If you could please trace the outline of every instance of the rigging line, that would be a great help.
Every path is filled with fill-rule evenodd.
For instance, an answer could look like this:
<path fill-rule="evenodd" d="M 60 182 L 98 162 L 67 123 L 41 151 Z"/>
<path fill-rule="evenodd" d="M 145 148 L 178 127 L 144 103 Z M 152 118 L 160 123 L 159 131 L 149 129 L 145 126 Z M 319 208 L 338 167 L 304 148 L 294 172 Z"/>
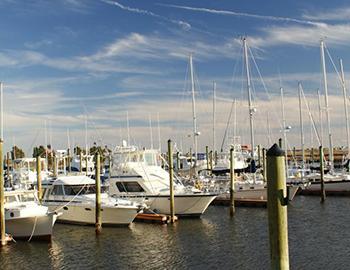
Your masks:
<path fill-rule="evenodd" d="M 234 106 L 234 105 L 236 101 L 234 99 L 232 102 L 230 111 L 229 116 L 227 121 L 225 130 L 221 146 L 220 149 L 222 153 L 223 151 L 223 146 L 227 135 L 228 127 L 229 129 L 229 124 L 231 120 L 232 113 Z"/>
<path fill-rule="evenodd" d="M 269 100 L 269 101 L 273 101 L 272 100 L 271 96 L 268 91 L 265 83 L 262 77 L 261 73 L 255 60 L 255 58 L 249 46 L 248 45 L 248 49 L 250 53 L 252 59 L 255 67 L 258 73 L 260 79 L 263 86 L 263 88 Z M 280 120 L 276 111 L 277 110 L 272 109 L 272 111 L 274 115 L 275 116 L 279 126 L 282 130 L 282 124 Z"/>
<path fill-rule="evenodd" d="M 178 109 L 179 107 L 181 112 L 182 110 L 183 106 L 184 108 L 185 98 L 187 95 L 188 80 L 189 72 L 189 63 L 187 62 L 185 75 L 184 82 L 182 90 L 181 98 L 179 104 Z M 180 121 L 181 113 L 180 113 L 176 115 L 176 120 L 174 123 L 173 127 L 174 127 L 176 131 L 176 135 L 175 135 L 179 141 L 179 135 L 180 137 L 180 143 L 184 134 L 181 132 L 179 132 L 184 130 L 179 126 Z M 183 149 L 180 150 L 183 151 Z M 177 126 L 178 128 L 175 127 Z"/>
<path fill-rule="evenodd" d="M 337 75 L 340 83 L 341 83 L 342 86 L 343 84 L 342 78 L 340 74 L 341 73 L 339 73 L 337 68 L 328 49 L 324 43 L 324 46 L 326 50 L 326 52 L 330 60 Z"/>
<path fill-rule="evenodd" d="M 94 129 L 92 129 L 96 132 L 97 136 L 97 141 L 100 141 L 101 144 L 105 141 L 102 136 L 98 129 L 97 128 L 96 123 L 91 119 L 91 115 L 88 113 L 86 105 L 82 102 L 81 103 L 84 109 L 86 116 L 87 114 L 87 119 L 90 118 L 90 123 L 93 125 Z"/>
<path fill-rule="evenodd" d="M 303 98 L 305 104 L 307 108 L 309 117 L 310 117 L 313 127 L 314 130 L 317 138 L 317 140 L 319 144 L 320 147 L 321 143 L 321 142 L 319 134 L 312 114 L 306 98 L 304 92 L 302 85 L 301 86 L 301 91 Z"/>
<path fill-rule="evenodd" d="M 27 152 L 28 153 L 32 152 L 31 151 L 32 148 L 33 150 L 34 145 L 36 142 L 38 138 L 40 131 L 41 133 L 41 128 L 39 128 L 38 127 L 37 132 Z"/>

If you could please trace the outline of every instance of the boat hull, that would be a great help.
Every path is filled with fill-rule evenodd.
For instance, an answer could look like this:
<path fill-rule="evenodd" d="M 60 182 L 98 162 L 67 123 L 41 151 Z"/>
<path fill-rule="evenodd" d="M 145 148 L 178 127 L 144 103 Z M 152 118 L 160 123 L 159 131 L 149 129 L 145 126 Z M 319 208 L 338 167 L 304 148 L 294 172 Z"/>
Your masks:
<path fill-rule="evenodd" d="M 6 232 L 12 235 L 16 239 L 22 239 L 27 238 L 29 239 L 32 235 L 32 239 L 51 239 L 53 227 L 58 216 L 56 213 L 49 213 L 46 215 L 34 217 L 26 217 L 20 218 L 6 219 L 5 224 L 6 228 Z"/>
<path fill-rule="evenodd" d="M 68 205 L 59 210 L 62 214 L 58 217 L 58 222 L 65 223 L 77 224 L 86 225 L 91 225 L 95 224 L 95 207 L 90 205 L 84 205 L 76 203 L 71 203 Z M 102 205 L 101 212 L 102 225 L 106 226 L 127 226 L 133 221 L 136 216 L 138 212 L 138 208 L 134 207 L 103 207 Z M 52 203 L 46 205 L 53 211 L 61 207 L 61 205 Z"/>
<path fill-rule="evenodd" d="M 338 195 L 349 196 L 350 194 L 350 181 L 348 180 L 340 180 L 338 181 L 326 181 L 324 182 L 326 195 Z M 311 184 L 300 193 L 303 195 L 320 195 L 321 193 L 321 184 L 318 180 L 317 182 L 311 182 Z"/>
<path fill-rule="evenodd" d="M 187 195 L 175 195 L 174 198 L 175 211 L 175 215 L 181 216 L 194 217 L 198 217 L 202 215 L 210 204 L 217 196 L 213 194 L 189 194 Z M 145 197 L 145 202 L 148 207 L 153 211 L 160 214 L 164 214 L 169 215 L 170 213 L 170 200 L 169 195 L 150 195 Z"/>

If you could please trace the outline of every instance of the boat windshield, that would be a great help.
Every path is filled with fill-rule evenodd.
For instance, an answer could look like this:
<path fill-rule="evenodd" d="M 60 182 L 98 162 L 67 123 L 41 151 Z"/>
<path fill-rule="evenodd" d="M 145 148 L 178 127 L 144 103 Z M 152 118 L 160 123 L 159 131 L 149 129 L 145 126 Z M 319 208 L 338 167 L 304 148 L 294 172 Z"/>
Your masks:
<path fill-rule="evenodd" d="M 72 186 L 67 185 L 65 186 L 64 187 L 64 192 L 66 196 L 85 195 L 91 194 L 95 194 L 96 193 L 96 189 L 95 185 L 70 185 Z M 101 187 L 101 193 L 103 193 L 106 191 L 106 187 L 102 186 L 104 187 Z"/>
<path fill-rule="evenodd" d="M 154 153 L 145 153 L 144 155 L 144 159 L 145 163 L 149 166 L 157 166 L 157 155 Z"/>

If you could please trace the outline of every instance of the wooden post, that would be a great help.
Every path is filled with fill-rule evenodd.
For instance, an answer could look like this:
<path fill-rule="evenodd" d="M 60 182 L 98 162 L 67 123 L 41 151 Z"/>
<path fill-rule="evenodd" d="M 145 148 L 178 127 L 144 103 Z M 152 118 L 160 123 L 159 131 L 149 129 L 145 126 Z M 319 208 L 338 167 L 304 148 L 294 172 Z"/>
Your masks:
<path fill-rule="evenodd" d="M 4 183 L 3 160 L 3 142 L 1 138 L 0 141 L 0 218 L 1 244 L 2 246 L 6 245 L 6 241 L 5 222 L 5 211 L 4 206 L 5 202 L 4 191 Z"/>
<path fill-rule="evenodd" d="M 99 234 L 101 232 L 102 228 L 101 208 L 101 185 L 100 180 L 101 182 L 100 173 L 100 155 L 97 153 L 95 156 L 96 160 L 95 169 L 96 192 L 96 196 L 95 203 L 96 201 L 95 210 L 95 230 L 96 234 Z"/>
<path fill-rule="evenodd" d="M 207 170 L 209 170 L 209 153 L 208 146 L 206 146 L 206 158 Z"/>
<path fill-rule="evenodd" d="M 180 154 L 177 150 L 176 157 L 176 170 L 179 171 L 180 169 L 180 161 L 179 154 Z"/>
<path fill-rule="evenodd" d="M 84 174 L 88 175 L 88 153 L 86 153 L 85 160 L 86 173 Z"/>
<path fill-rule="evenodd" d="M 7 170 L 6 168 L 7 181 L 12 188 L 12 185 L 10 177 L 10 154 L 11 153 L 7 152 L 6 159 L 6 166 Z"/>
<path fill-rule="evenodd" d="M 258 148 L 258 166 L 261 167 L 261 147 L 259 143 Z"/>
<path fill-rule="evenodd" d="M 209 153 L 210 160 L 209 158 L 210 162 L 209 163 L 211 173 L 213 169 L 213 153 L 212 149 Z"/>
<path fill-rule="evenodd" d="M 71 173 L 71 161 L 70 154 L 70 150 L 68 147 L 67 152 L 67 160 L 68 172 Z"/>
<path fill-rule="evenodd" d="M 270 245 L 270 249 L 271 269 L 276 269 L 289 270 L 288 233 L 287 206 L 288 200 L 286 188 L 285 160 L 285 153 L 279 148 L 277 144 L 275 144 L 267 151 L 267 178 L 268 200 L 267 204 L 268 210 L 269 235 Z"/>
<path fill-rule="evenodd" d="M 174 199 L 174 195 L 173 176 L 173 169 L 172 150 L 172 142 L 169 138 L 168 143 L 168 155 L 169 173 L 169 181 L 170 199 L 170 222 L 173 223 L 175 222 L 175 212 Z"/>
<path fill-rule="evenodd" d="M 57 157 L 55 156 L 53 156 L 53 175 L 56 179 L 58 175 L 58 170 Z"/>
<path fill-rule="evenodd" d="M 79 159 L 80 168 L 79 169 L 80 173 L 82 173 L 82 169 L 83 159 L 82 152 L 81 150 L 79 157 L 80 161 Z"/>
<path fill-rule="evenodd" d="M 213 164 L 216 165 L 217 164 L 218 154 L 217 156 L 217 152 L 215 149 L 214 154 L 214 160 Z"/>
<path fill-rule="evenodd" d="M 279 138 L 278 143 L 279 148 L 283 149 L 281 148 L 283 148 L 282 145 L 282 138 Z"/>
<path fill-rule="evenodd" d="M 319 147 L 320 165 L 320 176 L 321 194 L 321 203 L 324 203 L 326 196 L 324 181 L 324 156 L 323 149 L 322 145 L 320 146 Z"/>
<path fill-rule="evenodd" d="M 37 180 L 38 198 L 41 205 L 42 199 L 42 187 L 41 170 L 41 159 L 39 154 L 36 158 L 36 164 Z"/>
<path fill-rule="evenodd" d="M 233 216 L 235 212 L 234 197 L 234 165 L 233 148 L 231 148 L 230 151 L 230 214 L 231 218 Z"/>
<path fill-rule="evenodd" d="M 264 147 L 262 150 L 262 156 L 263 172 L 263 180 L 266 184 L 267 180 L 267 173 L 266 158 L 266 150 Z"/>

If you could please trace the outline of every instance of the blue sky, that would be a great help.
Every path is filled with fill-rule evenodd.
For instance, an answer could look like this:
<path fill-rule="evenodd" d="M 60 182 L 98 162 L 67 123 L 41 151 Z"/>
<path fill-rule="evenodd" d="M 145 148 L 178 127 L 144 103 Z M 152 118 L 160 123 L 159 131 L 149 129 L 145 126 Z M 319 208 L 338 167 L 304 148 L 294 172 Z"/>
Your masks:
<path fill-rule="evenodd" d="M 107 144 L 119 143 L 121 138 L 126 138 L 126 110 L 129 115 L 131 136 L 137 145 L 151 146 L 149 121 L 151 117 L 154 146 L 158 146 L 157 114 L 159 114 L 161 139 L 163 146 L 169 137 L 188 148 L 192 141 L 186 136 L 191 133 L 190 96 L 186 82 L 189 52 L 193 52 L 197 82 L 198 116 L 201 148 L 212 142 L 211 125 L 212 81 L 217 82 L 217 144 L 220 144 L 233 97 L 244 100 L 239 105 L 237 115 L 239 133 L 247 144 L 248 138 L 246 95 L 242 86 L 242 51 L 240 37 L 246 35 L 253 56 L 265 81 L 269 96 L 265 92 L 256 72 L 252 66 L 252 74 L 255 79 L 255 101 L 258 111 L 256 130 L 258 143 L 266 144 L 266 110 L 271 110 L 273 141 L 281 136 L 280 129 L 279 86 L 285 87 L 287 120 L 294 128 L 289 137 L 291 145 L 298 143 L 297 81 L 302 81 L 316 119 L 318 115 L 316 89 L 321 88 L 319 40 L 325 38 L 328 50 L 337 66 L 339 57 L 343 58 L 346 75 L 350 65 L 349 47 L 350 35 L 350 5 L 345 1 L 263 1 L 212 1 L 167 1 L 59 0 L 55 1 L 33 0 L 29 1 L 1 0 L 0 5 L 1 14 L 0 34 L 0 79 L 5 84 L 5 142 L 9 145 L 14 141 L 27 151 L 34 144 L 43 144 L 45 139 L 44 124 L 46 120 L 48 138 L 58 148 L 67 147 L 67 128 L 71 144 L 84 144 L 84 124 L 87 116 L 89 129 L 89 143 L 96 141 Z M 331 95 L 332 126 L 337 146 L 344 143 L 344 129 L 341 92 L 335 72 L 328 58 L 327 65 L 329 72 L 329 91 Z M 308 144 L 314 140 L 309 135 Z"/>

